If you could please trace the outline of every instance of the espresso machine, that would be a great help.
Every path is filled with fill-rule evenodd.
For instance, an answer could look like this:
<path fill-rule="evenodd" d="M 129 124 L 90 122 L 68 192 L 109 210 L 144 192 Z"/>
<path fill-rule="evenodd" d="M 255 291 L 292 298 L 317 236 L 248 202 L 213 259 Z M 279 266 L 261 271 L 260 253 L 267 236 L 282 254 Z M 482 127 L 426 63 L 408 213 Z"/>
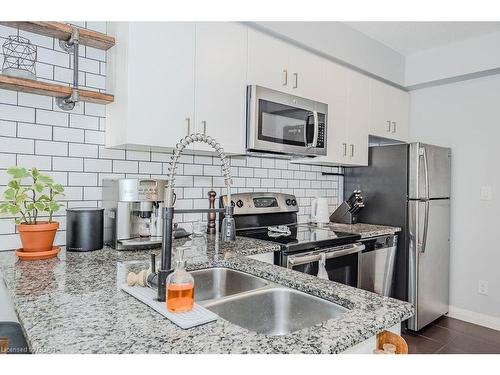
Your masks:
<path fill-rule="evenodd" d="M 169 184 L 167 180 L 149 179 L 103 179 L 104 236 L 104 243 L 118 250 L 131 250 L 156 248 L 162 246 L 162 213 L 165 187 Z"/>

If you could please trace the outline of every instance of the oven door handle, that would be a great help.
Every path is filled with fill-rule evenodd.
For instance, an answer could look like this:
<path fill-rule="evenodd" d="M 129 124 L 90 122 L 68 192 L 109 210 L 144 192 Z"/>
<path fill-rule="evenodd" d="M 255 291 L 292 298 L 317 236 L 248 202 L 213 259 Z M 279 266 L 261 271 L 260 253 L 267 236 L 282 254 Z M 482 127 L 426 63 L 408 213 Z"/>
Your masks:
<path fill-rule="evenodd" d="M 289 256 L 287 260 L 287 268 L 292 268 L 292 267 L 312 262 L 319 261 L 321 257 L 321 253 L 326 253 L 326 259 L 331 259 L 340 257 L 360 252 L 365 249 L 365 245 L 360 243 L 356 243 L 346 248 L 339 250 L 333 250 L 325 252 L 319 251 L 312 253 L 301 254 Z"/>

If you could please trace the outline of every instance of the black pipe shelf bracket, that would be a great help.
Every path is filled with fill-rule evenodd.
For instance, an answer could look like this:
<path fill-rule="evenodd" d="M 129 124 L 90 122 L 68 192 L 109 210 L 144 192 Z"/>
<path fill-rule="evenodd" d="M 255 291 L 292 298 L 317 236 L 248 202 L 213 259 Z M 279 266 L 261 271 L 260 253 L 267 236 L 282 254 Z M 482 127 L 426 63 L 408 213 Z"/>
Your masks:
<path fill-rule="evenodd" d="M 66 52 L 73 55 L 73 84 L 71 94 L 67 97 L 60 97 L 56 98 L 56 102 L 59 108 L 63 110 L 68 111 L 74 109 L 75 105 L 80 101 L 79 84 L 79 67 L 78 63 L 79 57 L 80 33 L 78 28 L 74 27 L 72 30 L 71 37 L 67 41 L 63 40 L 59 40 L 59 44 L 62 49 Z"/>

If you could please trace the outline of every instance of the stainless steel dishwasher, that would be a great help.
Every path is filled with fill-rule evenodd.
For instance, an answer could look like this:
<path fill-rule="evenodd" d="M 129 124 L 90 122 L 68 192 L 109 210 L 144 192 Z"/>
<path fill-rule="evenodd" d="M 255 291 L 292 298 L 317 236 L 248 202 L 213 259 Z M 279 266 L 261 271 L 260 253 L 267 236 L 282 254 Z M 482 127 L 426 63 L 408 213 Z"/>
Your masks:
<path fill-rule="evenodd" d="M 392 296 L 395 264 L 397 248 L 397 235 L 388 235 L 384 236 L 369 238 L 360 241 L 366 246 L 361 255 L 361 265 L 360 288 L 386 296 Z"/>

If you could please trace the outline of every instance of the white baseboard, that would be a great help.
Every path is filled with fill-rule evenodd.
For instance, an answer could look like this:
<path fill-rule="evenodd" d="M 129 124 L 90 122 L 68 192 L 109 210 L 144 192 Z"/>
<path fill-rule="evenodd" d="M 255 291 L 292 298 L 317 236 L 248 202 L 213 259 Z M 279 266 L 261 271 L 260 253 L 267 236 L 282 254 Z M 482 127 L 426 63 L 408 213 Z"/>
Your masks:
<path fill-rule="evenodd" d="M 473 311 L 467 310 L 452 306 L 449 306 L 449 310 L 448 315 L 449 317 L 475 324 L 500 331 L 500 317 L 478 313 Z"/>

